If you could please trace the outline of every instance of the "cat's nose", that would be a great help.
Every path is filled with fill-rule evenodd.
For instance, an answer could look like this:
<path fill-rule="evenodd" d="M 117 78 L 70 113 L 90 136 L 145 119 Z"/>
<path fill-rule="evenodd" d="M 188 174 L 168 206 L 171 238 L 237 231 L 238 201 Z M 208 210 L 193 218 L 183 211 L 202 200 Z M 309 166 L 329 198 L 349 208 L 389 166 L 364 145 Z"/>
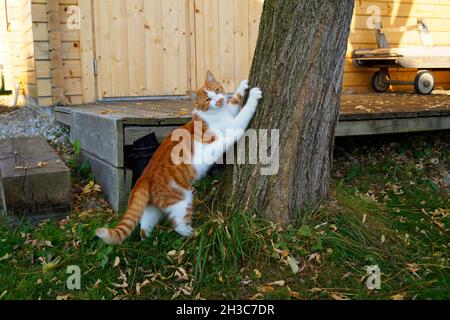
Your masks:
<path fill-rule="evenodd" d="M 224 98 L 222 98 L 218 100 L 216 104 L 218 107 L 222 107 L 224 102 Z"/>

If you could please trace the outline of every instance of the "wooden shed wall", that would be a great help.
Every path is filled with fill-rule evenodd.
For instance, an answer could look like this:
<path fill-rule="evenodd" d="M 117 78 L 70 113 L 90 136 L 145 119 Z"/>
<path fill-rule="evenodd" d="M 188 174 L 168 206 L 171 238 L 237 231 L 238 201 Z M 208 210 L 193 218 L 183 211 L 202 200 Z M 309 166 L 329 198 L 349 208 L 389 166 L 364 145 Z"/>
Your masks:
<path fill-rule="evenodd" d="M 22 96 L 32 97 L 36 96 L 37 89 L 35 68 L 31 13 L 31 4 L 30 0 L 7 1 L 8 7 L 9 29 L 7 29 L 6 13 L 4 1 L 0 1 L 0 38 L 2 43 L 0 47 L 4 68 L 5 83 L 6 89 L 13 90 L 20 81 L 21 85 L 20 90 Z M 25 103 L 23 99 L 18 102 Z"/>
<path fill-rule="evenodd" d="M 370 91 L 370 80 L 374 70 L 366 70 L 356 69 L 351 62 L 351 51 L 360 48 L 376 48 L 374 31 L 367 28 L 367 20 L 373 13 L 368 10 L 371 5 L 379 6 L 384 28 L 390 28 L 416 25 L 417 18 L 424 18 L 428 25 L 435 45 L 450 45 L 450 0 L 356 0 L 354 14 L 345 65 L 344 84 L 344 89 L 352 89 L 359 92 L 365 92 Z M 64 83 L 66 91 L 66 104 L 78 104 L 84 102 L 92 101 L 96 94 L 93 82 L 91 55 L 94 48 L 92 43 L 93 37 L 86 35 L 88 42 L 80 41 L 80 32 L 76 30 L 69 30 L 67 26 L 68 7 L 81 4 L 81 25 L 94 29 L 90 20 L 92 13 L 87 11 L 83 11 L 88 0 L 59 0 L 62 36 L 62 51 L 64 74 Z M 32 2 L 32 14 L 36 71 L 36 87 L 34 88 L 32 72 L 30 72 L 30 94 L 36 93 L 41 106 L 52 105 L 48 45 L 48 33 L 47 0 L 27 0 Z M 198 75 L 207 68 L 222 70 L 228 70 L 241 77 L 248 73 L 252 56 L 251 51 L 249 57 L 243 55 L 237 60 L 221 55 L 216 62 L 210 61 L 211 66 L 203 66 L 204 61 L 197 57 L 191 60 L 190 70 L 197 70 Z M 403 32 L 386 31 L 387 37 L 392 46 L 420 45 L 419 33 L 415 30 Z M 391 78 L 401 80 L 412 80 L 415 74 L 414 70 L 396 69 L 391 71 Z M 450 72 L 436 72 L 437 86 L 450 90 Z M 251 28 L 243 33 L 243 38 L 248 40 L 252 51 L 258 35 Z M 249 23 L 259 21 L 260 5 L 257 7 L 249 6 Z M 242 39 L 237 38 L 226 43 L 239 51 Z M 197 23 L 193 32 L 211 31 L 211 26 L 204 25 L 205 30 Z M 205 9 L 205 0 L 194 0 L 199 8 Z M 412 90 L 411 86 L 395 86 L 394 90 Z M 235 15 L 240 13 L 237 7 L 229 12 Z M 233 76 L 225 74 L 219 78 L 227 80 Z M 93 48 L 80 48 L 86 42 Z M 198 83 L 197 79 L 190 79 L 192 84 Z M 29 65 L 34 65 L 30 60 Z M 131 56 L 136 54 L 132 51 Z M 197 15 L 202 14 L 196 11 Z"/>
<path fill-rule="evenodd" d="M 65 95 L 65 104 L 82 104 L 81 78 L 80 47 L 80 37 L 79 30 L 75 29 L 71 30 L 68 23 L 71 14 L 74 14 L 69 10 L 70 6 L 78 6 L 78 0 L 59 0 L 59 8 L 61 39 L 61 52 L 63 63 Z M 48 14 L 47 0 L 32 0 L 34 42 L 36 53 L 36 73 L 39 89 L 38 96 L 39 106 L 48 106 L 52 105 L 52 91 L 49 46 L 49 37 Z"/>
<path fill-rule="evenodd" d="M 370 83 L 374 70 L 368 70 L 356 69 L 351 62 L 351 53 L 353 49 L 368 48 L 377 48 L 374 31 L 367 28 L 367 20 L 373 15 L 370 6 L 378 6 L 380 9 L 382 23 L 384 28 L 395 28 L 407 26 L 416 26 L 418 18 L 423 18 L 427 24 L 432 38 L 435 45 L 442 46 L 450 46 L 450 0 L 356 0 L 353 20 L 352 22 L 345 67 L 344 82 L 344 89 L 351 89 L 361 92 L 365 92 L 370 91 Z M 417 29 L 413 29 L 406 32 L 385 31 L 388 40 L 391 46 L 396 47 L 401 47 L 421 44 L 420 38 Z M 416 71 L 407 69 L 390 69 L 391 80 L 403 80 L 410 81 L 414 79 Z M 441 87 L 445 89 L 450 89 L 450 72 L 434 72 L 437 82 L 435 87 Z M 405 90 L 410 91 L 414 89 L 410 86 L 394 86 L 394 90 L 402 91 Z"/>

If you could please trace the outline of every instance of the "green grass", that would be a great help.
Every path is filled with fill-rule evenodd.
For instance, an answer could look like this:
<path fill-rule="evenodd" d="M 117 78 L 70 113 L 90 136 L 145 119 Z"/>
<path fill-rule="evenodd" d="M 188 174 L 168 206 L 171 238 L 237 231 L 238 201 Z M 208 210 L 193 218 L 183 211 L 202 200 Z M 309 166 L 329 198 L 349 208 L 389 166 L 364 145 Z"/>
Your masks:
<path fill-rule="evenodd" d="M 240 299 L 392 299 L 450 299 L 449 240 L 450 189 L 444 182 L 450 170 L 450 140 L 448 134 L 388 137 L 372 141 L 339 141 L 335 152 L 334 171 L 330 199 L 313 209 L 303 212 L 301 221 L 296 225 L 282 227 L 246 213 L 224 216 L 211 208 L 210 202 L 215 183 L 212 178 L 206 178 L 196 185 L 195 235 L 188 239 L 180 238 L 166 222 L 157 227 L 150 239 L 140 242 L 137 231 L 121 246 L 106 246 L 93 235 L 97 227 L 115 223 L 119 216 L 108 209 L 98 192 L 92 191 L 82 195 L 82 190 L 89 180 L 89 175 L 83 172 L 83 178 L 74 181 L 75 211 L 70 218 L 60 222 L 45 221 L 35 227 L 25 220 L 13 226 L 2 216 L 0 223 L 0 299 Z M 380 290 L 368 290 L 365 284 L 366 268 L 370 265 L 378 265 L 382 273 Z M 67 290 L 67 268 L 72 264 L 81 268 L 81 290 Z M 292 269 L 296 264 L 300 272 L 293 274 Z M 93 210 L 91 202 L 101 205 Z"/>

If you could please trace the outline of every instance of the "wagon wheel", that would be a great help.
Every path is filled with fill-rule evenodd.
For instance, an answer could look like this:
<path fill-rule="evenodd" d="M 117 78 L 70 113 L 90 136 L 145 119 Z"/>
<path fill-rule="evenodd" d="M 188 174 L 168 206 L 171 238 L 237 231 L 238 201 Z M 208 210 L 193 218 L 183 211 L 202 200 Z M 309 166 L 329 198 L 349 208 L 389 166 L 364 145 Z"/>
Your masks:
<path fill-rule="evenodd" d="M 428 95 L 433 91 L 435 83 L 435 81 L 434 77 L 431 72 L 430 72 L 426 70 L 422 70 L 418 72 L 414 82 L 415 89 L 418 94 L 427 95 Z"/>
<path fill-rule="evenodd" d="M 381 93 L 386 92 L 388 89 L 390 84 L 389 83 L 390 78 L 389 74 L 380 72 L 381 71 L 377 71 L 372 78 L 371 84 L 374 91 Z M 385 74 L 384 75 L 384 76 L 381 75 Z"/>

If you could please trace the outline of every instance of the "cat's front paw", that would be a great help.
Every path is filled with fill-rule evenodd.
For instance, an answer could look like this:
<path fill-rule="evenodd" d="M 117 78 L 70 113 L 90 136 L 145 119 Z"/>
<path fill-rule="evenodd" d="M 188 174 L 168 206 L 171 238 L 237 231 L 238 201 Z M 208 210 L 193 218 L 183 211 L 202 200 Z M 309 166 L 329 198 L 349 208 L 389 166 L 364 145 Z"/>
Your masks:
<path fill-rule="evenodd" d="M 244 95 L 246 90 L 249 88 L 249 82 L 248 80 L 244 80 L 242 81 L 241 81 L 240 85 L 237 91 L 238 91 L 239 94 Z"/>
<path fill-rule="evenodd" d="M 259 100 L 263 97 L 261 89 L 257 88 L 252 88 L 254 89 L 251 89 L 250 94 L 250 98 L 252 99 Z"/>

